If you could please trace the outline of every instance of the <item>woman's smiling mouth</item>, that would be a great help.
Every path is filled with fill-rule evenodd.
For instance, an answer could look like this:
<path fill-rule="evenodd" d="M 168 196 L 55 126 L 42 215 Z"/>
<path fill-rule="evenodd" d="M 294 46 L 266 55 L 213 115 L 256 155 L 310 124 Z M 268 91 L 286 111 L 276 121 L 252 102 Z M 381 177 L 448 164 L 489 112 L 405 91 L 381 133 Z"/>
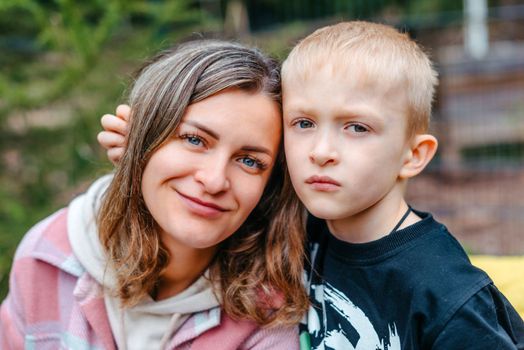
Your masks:
<path fill-rule="evenodd" d="M 223 213 L 229 211 L 229 210 L 218 205 L 214 203 L 208 202 L 203 201 L 195 197 L 192 197 L 175 190 L 175 191 L 189 210 L 191 212 L 199 216 L 207 218 L 215 218 L 219 217 Z"/>

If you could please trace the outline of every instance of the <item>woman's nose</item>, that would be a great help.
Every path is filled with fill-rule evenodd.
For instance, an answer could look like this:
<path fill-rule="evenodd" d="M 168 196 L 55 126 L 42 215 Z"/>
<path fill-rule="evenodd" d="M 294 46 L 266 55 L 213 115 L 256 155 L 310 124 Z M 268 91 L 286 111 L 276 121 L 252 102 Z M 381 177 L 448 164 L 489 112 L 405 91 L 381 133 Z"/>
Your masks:
<path fill-rule="evenodd" d="M 210 155 L 209 159 L 200 164 L 199 168 L 195 174 L 195 180 L 202 185 L 207 193 L 215 195 L 228 190 L 230 187 L 230 182 L 227 173 L 227 168 L 228 162 L 226 157 L 221 157 L 216 155 Z"/>

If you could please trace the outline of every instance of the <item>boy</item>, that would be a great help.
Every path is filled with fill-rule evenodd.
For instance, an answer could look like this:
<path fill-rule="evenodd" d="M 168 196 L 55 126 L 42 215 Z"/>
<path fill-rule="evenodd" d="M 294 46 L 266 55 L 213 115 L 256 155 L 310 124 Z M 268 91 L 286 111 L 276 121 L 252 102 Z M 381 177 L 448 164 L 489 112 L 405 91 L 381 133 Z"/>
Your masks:
<path fill-rule="evenodd" d="M 473 267 L 457 241 L 429 214 L 412 210 L 404 201 L 406 181 L 421 172 L 436 152 L 437 140 L 427 132 L 433 94 L 437 79 L 429 59 L 417 45 L 405 35 L 388 26 L 363 22 L 349 22 L 323 28 L 308 36 L 293 49 L 283 65 L 284 136 L 286 156 L 293 185 L 299 197 L 311 214 L 324 220 L 310 219 L 308 228 L 311 267 L 307 280 L 313 306 L 309 311 L 307 323 L 313 349 L 507 349 L 524 348 L 524 324 L 514 309 L 483 272 Z"/>
<path fill-rule="evenodd" d="M 429 59 L 414 42 L 391 27 L 365 22 L 348 22 L 322 28 L 306 38 L 294 48 L 284 63 L 282 72 L 285 149 L 291 178 L 297 194 L 313 217 L 307 220 L 311 266 L 306 273 L 312 306 L 303 325 L 301 337 L 305 348 L 322 349 L 524 349 L 524 324 L 517 313 L 484 272 L 473 267 L 457 241 L 430 214 L 412 210 L 403 199 L 407 181 L 421 172 L 436 152 L 437 140 L 427 132 L 434 89 L 437 79 Z M 105 127 L 112 123 L 106 116 Z"/>

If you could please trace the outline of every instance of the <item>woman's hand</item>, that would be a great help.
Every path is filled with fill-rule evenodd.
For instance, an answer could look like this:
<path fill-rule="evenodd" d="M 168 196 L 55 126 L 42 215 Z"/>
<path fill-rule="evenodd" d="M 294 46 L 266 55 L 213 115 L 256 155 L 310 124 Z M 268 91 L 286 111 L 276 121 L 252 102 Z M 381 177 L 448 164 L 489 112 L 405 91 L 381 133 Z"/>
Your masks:
<path fill-rule="evenodd" d="M 108 114 L 103 115 L 101 119 L 101 124 L 104 130 L 97 135 L 97 139 L 101 146 L 107 150 L 108 159 L 115 165 L 118 163 L 123 155 L 126 145 L 129 118 L 130 114 L 130 107 L 127 105 L 119 105 L 116 110 L 116 115 Z"/>

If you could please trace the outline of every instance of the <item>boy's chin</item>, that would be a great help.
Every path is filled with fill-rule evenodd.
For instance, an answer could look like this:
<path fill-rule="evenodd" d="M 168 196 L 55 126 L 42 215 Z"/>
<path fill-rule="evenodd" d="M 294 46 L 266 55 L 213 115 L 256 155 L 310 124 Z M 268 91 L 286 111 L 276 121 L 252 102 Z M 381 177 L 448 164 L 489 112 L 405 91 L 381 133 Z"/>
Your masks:
<path fill-rule="evenodd" d="M 331 197 L 319 196 L 312 196 L 306 192 L 301 192 L 297 191 L 297 195 L 309 213 L 320 219 L 329 220 L 343 220 L 354 215 L 359 208 L 347 205 L 347 202 L 343 202 L 339 199 Z"/>
<path fill-rule="evenodd" d="M 325 207 L 314 207 L 316 206 L 308 207 L 306 204 L 306 207 L 309 213 L 316 217 L 320 219 L 329 220 L 339 220 L 347 218 L 348 214 L 343 212 L 339 210 L 334 209 Z"/>

